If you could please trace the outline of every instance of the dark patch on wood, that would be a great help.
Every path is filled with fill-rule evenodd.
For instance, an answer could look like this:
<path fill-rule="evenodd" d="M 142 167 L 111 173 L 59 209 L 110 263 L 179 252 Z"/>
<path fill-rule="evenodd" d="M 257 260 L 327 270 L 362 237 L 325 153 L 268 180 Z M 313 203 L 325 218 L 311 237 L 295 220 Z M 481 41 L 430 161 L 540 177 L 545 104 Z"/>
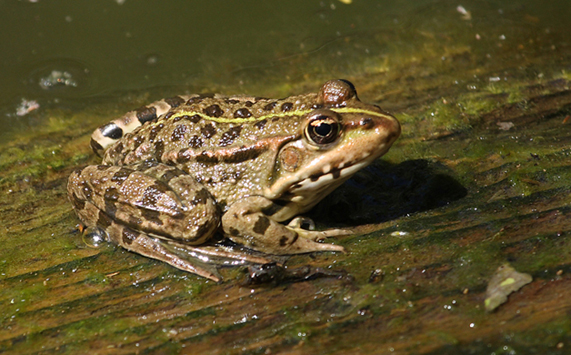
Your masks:
<path fill-rule="evenodd" d="M 140 123 L 142 124 L 146 122 L 152 121 L 157 119 L 156 108 L 154 107 L 148 107 L 144 106 L 136 110 L 136 116 Z"/>
<path fill-rule="evenodd" d="M 230 145 L 234 142 L 234 140 L 240 136 L 240 131 L 241 133 L 242 126 L 236 126 L 230 128 L 225 132 L 222 135 L 219 141 L 219 146 L 224 147 Z"/>
<path fill-rule="evenodd" d="M 253 231 L 258 234 L 263 235 L 269 227 L 271 223 L 269 219 L 268 218 L 264 216 L 260 216 L 253 226 Z"/>

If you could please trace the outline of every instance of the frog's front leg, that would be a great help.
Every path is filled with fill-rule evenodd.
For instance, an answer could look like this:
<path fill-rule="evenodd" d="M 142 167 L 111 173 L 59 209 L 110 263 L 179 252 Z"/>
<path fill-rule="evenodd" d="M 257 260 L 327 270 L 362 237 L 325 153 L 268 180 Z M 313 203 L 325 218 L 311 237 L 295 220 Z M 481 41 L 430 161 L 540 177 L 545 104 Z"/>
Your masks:
<path fill-rule="evenodd" d="M 222 217 L 222 224 L 225 234 L 232 240 L 247 247 L 270 254 L 282 255 L 306 253 L 320 251 L 344 251 L 343 247 L 331 244 L 316 242 L 328 236 L 340 235 L 336 232 L 330 234 L 326 231 L 310 231 L 294 225 L 288 226 L 279 223 L 262 212 L 271 210 L 274 204 L 271 200 L 261 196 L 249 196 L 232 204 L 228 210 Z"/>
<path fill-rule="evenodd" d="M 153 162 L 145 162 L 130 166 L 90 166 L 76 171 L 70 176 L 68 184 L 68 195 L 79 217 L 87 227 L 100 228 L 106 232 L 110 240 L 127 249 L 149 257 L 163 261 L 177 268 L 217 280 L 215 275 L 203 269 L 195 267 L 188 261 L 174 254 L 161 239 L 174 239 L 186 244 L 195 245 L 202 244 L 216 232 L 220 223 L 220 215 L 214 200 L 208 191 L 192 177 L 177 168 Z"/>

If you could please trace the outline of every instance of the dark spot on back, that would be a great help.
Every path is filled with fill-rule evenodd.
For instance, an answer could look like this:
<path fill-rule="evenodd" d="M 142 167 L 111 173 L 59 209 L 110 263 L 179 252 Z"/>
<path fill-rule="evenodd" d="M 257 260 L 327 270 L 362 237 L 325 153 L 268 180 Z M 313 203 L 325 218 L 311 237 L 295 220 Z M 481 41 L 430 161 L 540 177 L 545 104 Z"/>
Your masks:
<path fill-rule="evenodd" d="M 234 236 L 235 237 L 240 235 L 240 233 L 238 229 L 231 227 L 228 229 L 230 236 Z"/>
<path fill-rule="evenodd" d="M 271 102 L 269 103 L 263 107 L 263 110 L 268 111 L 270 111 L 274 109 L 277 105 L 277 103 L 275 102 Z"/>
<path fill-rule="evenodd" d="M 224 113 L 224 112 L 220 107 L 219 105 L 215 104 L 214 104 L 207 107 L 203 110 L 204 113 L 210 117 L 216 117 L 214 118 L 221 117 Z"/>
<path fill-rule="evenodd" d="M 174 141 L 179 141 L 184 138 L 185 134 L 187 130 L 187 126 L 183 124 L 178 124 L 180 125 L 176 126 L 172 133 L 171 140 Z"/>
<path fill-rule="evenodd" d="M 113 139 L 117 139 L 121 138 L 123 134 L 123 130 L 113 122 L 111 122 L 107 124 L 101 127 L 100 126 L 100 131 L 103 136 L 106 137 Z"/>
<path fill-rule="evenodd" d="M 341 174 L 341 170 L 337 169 L 338 170 L 334 170 L 332 173 L 332 175 L 334 179 L 338 179 L 339 178 Z"/>
<path fill-rule="evenodd" d="M 104 171 L 108 170 L 111 166 L 107 165 L 99 165 L 95 168 L 99 171 Z"/>
<path fill-rule="evenodd" d="M 257 129 L 262 130 L 265 126 L 267 122 L 267 121 L 268 120 L 264 119 L 263 120 L 256 122 L 254 125 Z"/>
<path fill-rule="evenodd" d="M 201 132 L 204 137 L 208 139 L 209 138 L 213 136 L 216 132 L 216 130 L 213 124 L 212 123 L 208 123 L 203 127 L 201 128 Z"/>
<path fill-rule="evenodd" d="M 254 103 L 250 101 L 247 101 L 243 104 L 247 107 L 252 107 Z"/>
<path fill-rule="evenodd" d="M 201 116 L 197 114 L 191 116 L 185 115 L 184 114 L 183 118 L 193 123 L 197 123 L 201 120 Z"/>
<path fill-rule="evenodd" d="M 190 137 L 188 141 L 188 146 L 192 148 L 199 148 L 203 146 L 204 142 L 201 138 L 196 135 L 194 135 Z"/>
<path fill-rule="evenodd" d="M 154 107 L 148 107 L 144 106 L 136 110 L 136 116 L 140 123 L 142 124 L 149 121 L 156 120 L 157 118 L 156 112 L 156 108 Z"/>
<path fill-rule="evenodd" d="M 167 120 L 171 118 L 174 114 L 174 112 L 170 111 L 168 112 L 164 115 L 164 119 Z M 176 121 L 175 122 L 180 119 L 180 116 L 178 116 L 172 121 Z"/>
<path fill-rule="evenodd" d="M 134 150 L 138 148 L 145 140 L 145 137 L 143 136 L 135 136 L 133 139 L 134 146 Z"/>
<path fill-rule="evenodd" d="M 292 110 L 293 106 L 293 104 L 289 102 L 288 102 L 281 104 L 281 108 L 282 112 L 287 112 L 291 110 Z"/>
<path fill-rule="evenodd" d="M 225 101 L 226 103 L 234 105 L 240 102 L 239 100 L 233 99 L 226 99 Z"/>
<path fill-rule="evenodd" d="M 247 118 L 252 116 L 252 114 L 249 110 L 245 108 L 243 108 L 236 110 L 234 113 L 234 118 Z"/>
<path fill-rule="evenodd" d="M 222 134 L 221 139 L 220 137 L 219 145 L 223 147 L 230 145 L 234 142 L 234 140 L 240 136 L 240 131 L 241 133 L 242 126 L 234 126 L 236 127 L 232 127 Z"/>
<path fill-rule="evenodd" d="M 198 104 L 204 100 L 204 97 L 198 96 L 196 97 L 191 98 L 185 103 L 188 105 Z"/>
<path fill-rule="evenodd" d="M 181 97 L 177 96 L 169 98 L 164 99 L 164 100 L 167 104 L 173 108 L 175 108 L 181 105 L 185 102 Z"/>
<path fill-rule="evenodd" d="M 155 139 L 159 132 L 163 129 L 164 125 L 165 124 L 161 123 L 159 124 L 154 126 L 150 129 L 149 134 L 149 140 L 150 142 L 154 142 Z"/>
<path fill-rule="evenodd" d="M 270 225 L 270 221 L 267 217 L 263 216 L 260 216 L 253 226 L 253 231 L 258 234 L 263 235 L 269 227 Z"/>

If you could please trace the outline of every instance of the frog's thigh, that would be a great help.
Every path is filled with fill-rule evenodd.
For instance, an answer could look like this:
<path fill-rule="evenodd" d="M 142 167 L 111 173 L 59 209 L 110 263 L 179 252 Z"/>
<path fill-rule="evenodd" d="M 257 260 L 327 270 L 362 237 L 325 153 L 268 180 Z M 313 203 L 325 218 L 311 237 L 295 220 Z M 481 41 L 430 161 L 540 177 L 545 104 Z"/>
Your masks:
<path fill-rule="evenodd" d="M 260 196 L 251 196 L 234 203 L 222 217 L 222 225 L 225 233 L 229 238 L 235 242 L 256 250 L 271 254 L 295 254 L 319 251 L 344 251 L 343 247 L 331 244 L 320 243 L 316 242 L 311 234 L 298 233 L 297 229 L 291 228 L 273 220 L 262 212 L 269 209 L 274 205 L 272 201 Z"/>
<path fill-rule="evenodd" d="M 81 220 L 88 226 L 105 228 L 105 221 L 100 221 L 100 216 L 105 215 L 115 223 L 143 233 L 177 239 L 189 244 L 197 245 L 202 243 L 215 233 L 220 223 L 219 213 L 213 198 L 207 190 L 190 176 L 176 168 L 156 163 L 141 163 L 133 166 L 90 166 L 74 172 L 70 177 L 68 185 L 68 194 Z"/>

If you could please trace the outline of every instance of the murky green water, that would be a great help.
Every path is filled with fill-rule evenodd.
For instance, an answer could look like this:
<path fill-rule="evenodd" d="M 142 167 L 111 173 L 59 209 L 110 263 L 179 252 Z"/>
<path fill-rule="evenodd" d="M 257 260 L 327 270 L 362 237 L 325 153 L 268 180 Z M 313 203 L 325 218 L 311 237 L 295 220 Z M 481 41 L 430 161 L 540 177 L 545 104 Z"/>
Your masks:
<path fill-rule="evenodd" d="M 338 1 L 124 1 L 0 1 L 0 65 L 0 228 L 0 351 L 16 353 L 152 352 L 227 353 L 390 353 L 563 354 L 571 348 L 568 294 L 571 290 L 571 186 L 571 150 L 571 52 L 568 29 L 570 1 L 352 1 L 349 5 Z M 89 133 L 99 125 L 139 105 L 179 93 L 206 92 L 238 93 L 276 97 L 316 90 L 324 80 L 339 77 L 353 80 L 363 101 L 378 104 L 395 114 L 403 124 L 403 135 L 383 160 L 352 180 L 317 207 L 316 214 L 324 225 L 378 223 L 379 232 L 338 241 L 349 253 L 295 257 L 287 265 L 311 265 L 348 273 L 348 277 L 253 288 L 240 285 L 241 269 L 224 269 L 225 283 L 215 284 L 106 244 L 92 249 L 81 239 L 64 189 L 72 168 L 97 161 L 88 147 Z M 495 314 L 483 311 L 486 286 L 497 267 L 507 262 L 534 277 L 533 282 L 517 292 Z"/>

